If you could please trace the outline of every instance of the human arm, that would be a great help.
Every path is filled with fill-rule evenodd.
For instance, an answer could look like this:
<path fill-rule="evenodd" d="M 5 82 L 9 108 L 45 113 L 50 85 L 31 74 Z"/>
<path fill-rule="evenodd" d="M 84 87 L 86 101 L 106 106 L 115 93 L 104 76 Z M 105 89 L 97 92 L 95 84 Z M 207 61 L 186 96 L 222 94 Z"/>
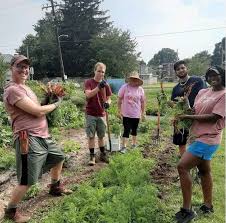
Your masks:
<path fill-rule="evenodd" d="M 202 122 L 215 122 L 223 117 L 217 114 L 211 113 L 213 114 L 209 114 L 193 115 L 181 115 L 177 116 L 177 119 L 181 119 L 179 120 L 185 119 L 196 120 Z"/>
<path fill-rule="evenodd" d="M 89 99 L 93 97 L 98 93 L 100 89 L 98 87 L 97 85 L 97 87 L 91 90 L 90 89 L 86 90 L 85 91 L 85 95 L 87 99 Z"/>
<path fill-rule="evenodd" d="M 25 97 L 15 103 L 15 106 L 28 113 L 33 115 L 37 117 L 40 117 L 45 115 L 51 112 L 57 108 L 58 106 L 57 102 L 56 102 L 52 104 L 42 106 L 33 102 L 29 97 Z"/>

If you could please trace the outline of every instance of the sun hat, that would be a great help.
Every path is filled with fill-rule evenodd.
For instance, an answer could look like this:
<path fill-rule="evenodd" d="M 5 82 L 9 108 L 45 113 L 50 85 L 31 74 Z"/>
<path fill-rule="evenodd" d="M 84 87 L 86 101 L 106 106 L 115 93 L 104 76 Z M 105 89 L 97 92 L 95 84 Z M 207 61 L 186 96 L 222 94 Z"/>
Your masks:
<path fill-rule="evenodd" d="M 139 86 L 143 85 L 143 81 L 139 76 L 138 72 L 134 71 L 132 72 L 131 72 L 128 78 L 128 82 L 129 81 L 134 79 L 139 80 Z"/>

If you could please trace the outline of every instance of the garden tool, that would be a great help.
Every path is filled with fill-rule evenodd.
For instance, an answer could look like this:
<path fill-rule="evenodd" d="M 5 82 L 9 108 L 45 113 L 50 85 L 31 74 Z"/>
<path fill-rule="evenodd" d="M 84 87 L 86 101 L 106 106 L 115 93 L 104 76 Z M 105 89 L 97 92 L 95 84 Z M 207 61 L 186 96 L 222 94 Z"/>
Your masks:
<path fill-rule="evenodd" d="M 158 108 L 157 117 L 157 130 L 156 135 L 152 137 L 152 144 L 155 145 L 159 145 L 160 143 L 160 112 Z"/>
<path fill-rule="evenodd" d="M 111 139 L 110 130 L 109 119 L 109 115 L 107 109 L 105 109 L 106 117 L 107 130 L 109 145 L 110 153 L 112 150 L 112 146 Z M 101 89 L 103 97 L 102 103 L 104 104 L 107 100 L 106 93 L 106 88 L 104 87 L 105 88 Z"/>

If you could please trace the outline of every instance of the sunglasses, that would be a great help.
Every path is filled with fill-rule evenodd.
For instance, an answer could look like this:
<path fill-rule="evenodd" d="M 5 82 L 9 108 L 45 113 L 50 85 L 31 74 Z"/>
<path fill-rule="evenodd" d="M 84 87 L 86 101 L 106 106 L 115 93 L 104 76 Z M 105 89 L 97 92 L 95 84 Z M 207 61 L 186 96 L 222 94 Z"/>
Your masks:
<path fill-rule="evenodd" d="M 29 65 L 16 64 L 18 65 L 14 66 L 18 69 L 22 70 L 25 69 L 29 69 Z"/>

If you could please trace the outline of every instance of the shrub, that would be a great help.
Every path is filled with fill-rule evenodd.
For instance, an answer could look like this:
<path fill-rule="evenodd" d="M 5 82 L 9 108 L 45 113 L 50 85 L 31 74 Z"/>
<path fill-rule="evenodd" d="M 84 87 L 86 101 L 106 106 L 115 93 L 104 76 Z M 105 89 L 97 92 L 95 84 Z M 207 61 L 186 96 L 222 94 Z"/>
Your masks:
<path fill-rule="evenodd" d="M 1 172 L 3 170 L 7 170 L 11 167 L 15 167 L 15 156 L 14 152 L 8 149 L 4 148 L 1 148 L 0 146 L 0 168 Z"/>
<path fill-rule="evenodd" d="M 59 107 L 55 110 L 47 115 L 49 126 L 59 127 L 74 128 L 82 127 L 84 123 L 84 114 L 80 112 L 76 105 L 75 105 L 69 100 L 65 101 L 63 101 Z"/>

